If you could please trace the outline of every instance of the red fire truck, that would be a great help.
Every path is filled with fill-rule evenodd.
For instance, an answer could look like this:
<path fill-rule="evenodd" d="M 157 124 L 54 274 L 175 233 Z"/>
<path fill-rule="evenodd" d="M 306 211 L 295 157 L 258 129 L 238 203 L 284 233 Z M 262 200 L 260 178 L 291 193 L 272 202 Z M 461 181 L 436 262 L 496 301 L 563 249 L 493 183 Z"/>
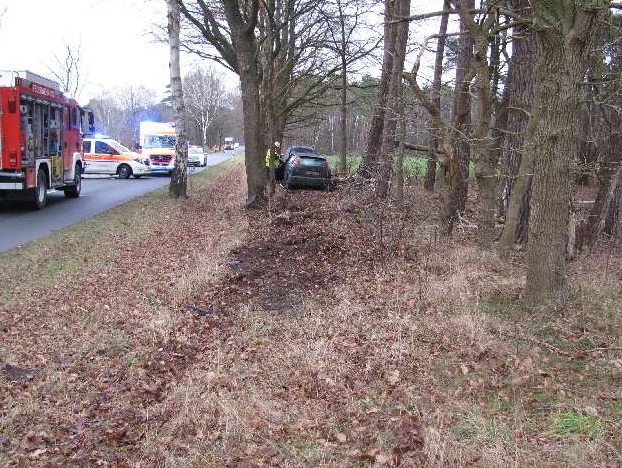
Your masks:
<path fill-rule="evenodd" d="M 93 113 L 80 107 L 74 99 L 65 96 L 61 91 L 58 83 L 30 72 L 0 72 L 0 197 L 25 198 L 31 201 L 38 210 L 47 204 L 48 197 L 47 193 L 49 189 L 63 190 L 67 198 L 78 198 L 81 190 L 81 176 L 84 164 L 82 143 L 83 127 L 83 117 L 88 116 L 89 131 L 93 130 Z"/>

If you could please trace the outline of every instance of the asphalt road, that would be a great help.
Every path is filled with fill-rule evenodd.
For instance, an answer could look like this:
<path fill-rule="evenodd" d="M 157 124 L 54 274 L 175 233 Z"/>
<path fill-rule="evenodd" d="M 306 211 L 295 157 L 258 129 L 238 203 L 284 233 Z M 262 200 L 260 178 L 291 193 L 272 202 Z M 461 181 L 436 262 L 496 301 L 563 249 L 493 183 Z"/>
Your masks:
<path fill-rule="evenodd" d="M 76 199 L 66 198 L 62 191 L 49 191 L 48 196 L 48 204 L 43 210 L 34 210 L 28 203 L 13 201 L 3 201 L 0 205 L 0 252 L 4 252 L 34 240 L 44 237 L 57 230 L 100 213 L 128 201 L 169 184 L 171 178 L 163 175 L 145 176 L 139 179 L 120 179 L 116 177 L 92 175 L 84 175 L 80 197 Z M 212 166 L 229 159 L 234 155 L 233 151 L 208 154 L 208 166 Z M 204 169 L 195 167 L 189 169 L 190 174 Z"/>

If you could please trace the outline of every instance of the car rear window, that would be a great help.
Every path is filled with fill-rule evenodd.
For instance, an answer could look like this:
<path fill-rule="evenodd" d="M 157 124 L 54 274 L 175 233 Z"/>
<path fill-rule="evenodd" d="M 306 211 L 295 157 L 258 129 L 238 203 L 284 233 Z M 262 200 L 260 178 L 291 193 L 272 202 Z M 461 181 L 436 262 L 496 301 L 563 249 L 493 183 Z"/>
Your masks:
<path fill-rule="evenodd" d="M 300 160 L 299 164 L 302 166 L 306 166 L 323 167 L 325 166 L 325 161 L 323 158 L 305 157 L 301 157 Z"/>
<path fill-rule="evenodd" d="M 310 154 L 312 155 L 317 154 L 312 148 L 304 147 L 293 147 L 291 151 L 292 153 L 301 155 L 306 154 Z"/>

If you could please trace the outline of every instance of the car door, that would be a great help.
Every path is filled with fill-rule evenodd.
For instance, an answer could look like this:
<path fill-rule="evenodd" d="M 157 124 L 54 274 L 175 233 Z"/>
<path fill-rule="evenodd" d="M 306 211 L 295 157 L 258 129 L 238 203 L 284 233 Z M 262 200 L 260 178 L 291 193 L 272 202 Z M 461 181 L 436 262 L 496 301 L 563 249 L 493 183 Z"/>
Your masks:
<path fill-rule="evenodd" d="M 101 170 L 100 163 L 94 152 L 95 141 L 91 140 L 84 140 L 83 143 L 84 155 L 84 159 L 87 165 L 85 172 L 88 173 L 97 173 Z"/>
<path fill-rule="evenodd" d="M 119 153 L 111 146 L 107 142 L 99 140 L 95 140 L 94 156 L 97 161 L 98 172 L 106 174 L 115 174 L 117 170 L 118 161 L 117 157 Z"/>

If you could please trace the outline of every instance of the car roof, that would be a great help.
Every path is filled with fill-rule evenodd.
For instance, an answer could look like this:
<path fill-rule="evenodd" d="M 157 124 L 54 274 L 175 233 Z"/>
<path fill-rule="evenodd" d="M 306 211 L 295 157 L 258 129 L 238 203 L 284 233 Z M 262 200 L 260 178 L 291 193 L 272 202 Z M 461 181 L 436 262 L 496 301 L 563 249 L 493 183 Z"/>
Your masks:
<path fill-rule="evenodd" d="M 287 151 L 297 151 L 317 154 L 316 150 L 312 147 L 311 146 L 299 145 L 293 145 L 295 146 L 290 146 Z"/>

